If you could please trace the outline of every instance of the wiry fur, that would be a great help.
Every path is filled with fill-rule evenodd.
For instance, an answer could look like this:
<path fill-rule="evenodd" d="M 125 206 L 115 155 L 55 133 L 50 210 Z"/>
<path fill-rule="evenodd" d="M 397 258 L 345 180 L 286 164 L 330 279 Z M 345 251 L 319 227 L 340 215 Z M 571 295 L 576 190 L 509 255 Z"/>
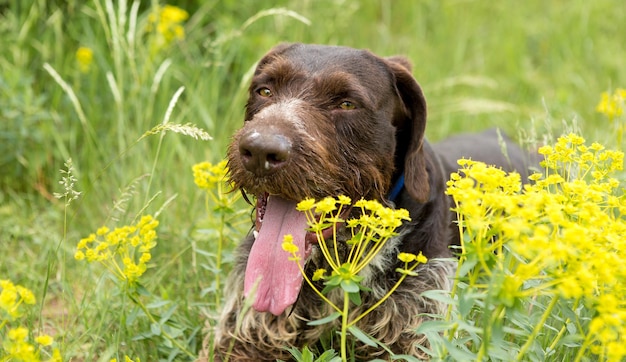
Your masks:
<path fill-rule="evenodd" d="M 392 296 L 356 324 L 358 328 L 386 345 L 393 353 L 424 357 L 418 346 L 427 344 L 424 336 L 414 332 L 429 315 L 442 313 L 443 305 L 421 295 L 428 290 L 448 289 L 456 266 L 449 248 L 459 238 L 450 201 L 444 194 L 447 176 L 457 168 L 452 161 L 462 156 L 473 157 L 471 150 L 463 149 L 463 154 L 454 151 L 454 144 L 443 143 L 436 153 L 424 137 L 426 118 L 426 103 L 420 87 L 410 73 L 410 63 L 403 57 L 381 58 L 367 51 L 340 47 L 294 44 L 285 44 L 275 48 L 259 62 L 250 87 L 244 126 L 234 135 L 228 150 L 230 179 L 235 187 L 258 197 L 269 194 L 296 201 L 309 197 L 318 199 L 328 196 L 348 195 L 354 200 L 362 198 L 377 200 L 389 206 L 407 209 L 412 220 L 402 226 L 377 257 L 361 274 L 371 291 L 362 293 L 362 306 L 351 308 L 352 319 L 379 301 L 401 277 L 395 269 L 404 265 L 396 258 L 399 252 L 422 253 L 431 260 L 417 269 L 418 276 L 406 278 Z M 339 321 L 313 327 L 306 323 L 327 317 L 334 311 L 305 283 L 295 304 L 279 316 L 254 310 L 244 296 L 244 277 L 249 253 L 256 238 L 251 234 L 238 246 L 236 260 L 227 284 L 224 307 L 209 344 L 216 360 L 249 361 L 291 360 L 287 347 L 319 346 L 322 340 L 338 348 L 332 330 L 337 328 Z M 499 144 L 479 141 L 494 135 L 486 134 L 465 143 L 482 150 L 474 158 L 509 169 L 524 170 L 524 165 L 516 161 L 509 165 L 501 161 Z M 246 158 L 246 143 L 263 138 L 269 149 L 277 148 L 280 152 L 262 166 L 251 167 Z M 386 351 L 354 341 L 356 359 L 389 358 Z M 305 269 L 309 276 L 319 268 L 329 268 L 314 245 Z M 393 203 L 387 199 L 390 187 L 402 174 L 405 178 L 405 187 Z M 342 304 L 341 296 L 336 289 L 328 297 L 338 305 Z M 510 153 L 523 154 L 514 144 L 506 144 Z M 347 240 L 344 229 L 340 234 L 340 240 Z M 343 108 L 345 100 L 356 106 Z M 264 95 L 263 89 L 271 90 L 271 96 Z M 454 143 L 465 144 L 462 138 Z M 340 242 L 339 249 L 347 247 Z"/>
<path fill-rule="evenodd" d="M 293 310 L 279 316 L 275 316 L 269 313 L 257 313 L 250 309 L 242 314 L 246 302 L 243 293 L 243 274 L 246 264 L 246 258 L 240 255 L 235 264 L 236 271 L 231 273 L 225 298 L 227 303 L 224 307 L 216 332 L 215 340 L 224 343 L 217 349 L 226 353 L 234 341 L 232 350 L 227 354 L 232 361 L 273 361 L 277 359 L 290 360 L 291 356 L 285 349 L 286 346 L 315 346 L 321 338 L 332 339 L 330 332 L 339 328 L 340 320 L 320 326 L 310 326 L 306 323 L 328 317 L 334 310 L 319 298 L 308 285 L 304 285 L 300 297 Z M 386 343 L 395 354 L 407 354 L 422 358 L 426 357 L 417 346 L 426 344 L 425 337 L 414 332 L 426 317 L 422 314 L 440 314 L 444 312 L 442 305 L 421 295 L 424 291 L 436 289 L 450 290 L 450 277 L 454 274 L 456 263 L 450 259 L 433 260 L 417 269 L 418 277 L 407 277 L 385 302 L 357 323 L 357 327 L 372 337 Z M 363 294 L 362 306 L 351 308 L 350 319 L 354 319 L 385 295 L 395 283 L 399 277 L 398 273 L 382 273 L 377 270 L 370 274 L 378 277 L 367 278 L 365 285 L 373 290 Z M 386 351 L 380 348 L 373 348 L 359 343 L 353 354 L 359 360 L 388 357 Z M 310 273 L 321 267 L 326 267 L 320 254 L 312 256 L 307 269 Z M 342 296 L 338 293 L 332 293 L 328 297 L 337 305 L 342 305 Z M 254 238 L 247 238 L 244 244 L 252 244 Z M 338 340 L 328 342 L 338 349 Z"/>

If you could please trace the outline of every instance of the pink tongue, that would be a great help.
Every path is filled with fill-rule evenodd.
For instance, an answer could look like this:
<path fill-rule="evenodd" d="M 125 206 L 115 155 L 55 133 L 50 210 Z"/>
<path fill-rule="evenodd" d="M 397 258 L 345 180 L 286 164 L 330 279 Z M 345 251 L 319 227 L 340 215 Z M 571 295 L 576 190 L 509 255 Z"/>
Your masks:
<path fill-rule="evenodd" d="M 253 308 L 260 312 L 270 312 L 275 315 L 281 315 L 285 309 L 294 304 L 298 296 L 303 280 L 302 276 L 296 262 L 288 259 L 291 255 L 282 249 L 283 236 L 290 233 L 293 237 L 293 242 L 299 249 L 298 255 L 302 258 L 301 263 L 306 260 L 307 254 L 305 239 L 306 231 L 306 215 L 296 210 L 296 203 L 274 196 L 270 196 L 267 201 L 266 209 L 258 235 L 250 251 L 245 274 L 244 291 L 246 297 L 258 283 Z"/>

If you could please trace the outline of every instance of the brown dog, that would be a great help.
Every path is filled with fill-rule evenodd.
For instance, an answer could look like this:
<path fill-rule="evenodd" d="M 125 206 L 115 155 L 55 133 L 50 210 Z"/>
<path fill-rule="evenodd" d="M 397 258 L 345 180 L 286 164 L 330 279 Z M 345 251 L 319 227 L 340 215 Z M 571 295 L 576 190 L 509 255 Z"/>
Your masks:
<path fill-rule="evenodd" d="M 353 308 L 356 316 L 378 301 L 398 281 L 398 252 L 422 253 L 431 260 L 417 270 L 420 275 L 407 278 L 390 298 L 357 324 L 360 329 L 388 346 L 393 353 L 423 356 L 418 346 L 425 343 L 425 337 L 414 332 L 427 315 L 443 312 L 440 304 L 421 295 L 423 291 L 449 288 L 455 265 L 449 246 L 458 242 L 458 230 L 454 224 L 450 201 L 444 192 L 448 175 L 457 169 L 456 160 L 463 156 L 520 172 L 527 178 L 523 152 L 506 138 L 500 139 L 495 131 L 459 137 L 432 147 L 424 139 L 426 104 L 421 89 L 411 74 L 409 61 L 401 57 L 381 58 L 365 50 L 317 45 L 285 44 L 272 49 L 259 63 L 253 77 L 243 127 L 234 135 L 228 151 L 230 179 L 234 186 L 257 198 L 255 229 L 238 248 L 236 261 L 227 286 L 226 301 L 214 342 L 215 359 L 238 361 L 290 360 L 286 347 L 315 346 L 321 338 L 332 344 L 334 323 L 311 327 L 306 323 L 329 316 L 333 311 L 305 284 L 296 265 L 281 248 L 282 236 L 291 233 L 297 246 L 306 251 L 307 273 L 328 267 L 306 229 L 305 217 L 294 209 L 297 201 L 310 197 L 318 199 L 328 196 L 346 195 L 355 200 L 362 198 L 377 200 L 384 204 L 409 210 L 411 221 L 404 224 L 362 275 L 371 292 L 363 293 L 363 305 Z M 355 357 L 359 360 L 388 357 L 384 349 L 372 348 L 355 341 Z M 502 155 L 501 144 L 506 144 L 508 158 Z M 338 304 L 340 295 L 330 295 Z M 247 297 L 253 307 L 245 307 Z"/>

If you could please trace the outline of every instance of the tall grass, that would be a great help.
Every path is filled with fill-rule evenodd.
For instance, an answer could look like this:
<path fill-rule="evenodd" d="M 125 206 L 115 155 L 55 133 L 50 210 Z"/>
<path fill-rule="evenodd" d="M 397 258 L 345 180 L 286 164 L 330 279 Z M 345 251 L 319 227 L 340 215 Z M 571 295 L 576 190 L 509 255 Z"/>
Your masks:
<path fill-rule="evenodd" d="M 129 224 L 139 213 L 160 214 L 159 241 L 142 282 L 146 306 L 166 323 L 181 330 L 190 351 L 198 353 L 204 316 L 210 321 L 216 314 L 214 274 L 227 272 L 233 245 L 246 229 L 245 222 L 226 226 L 222 268 L 215 268 L 217 213 L 203 207 L 205 195 L 194 187 L 191 166 L 203 160 L 221 161 L 231 133 L 241 124 L 248 80 L 255 62 L 270 47 L 281 41 L 314 42 L 368 48 L 381 55 L 406 54 L 414 63 L 414 72 L 429 100 L 429 137 L 435 141 L 452 132 L 498 126 L 514 135 L 561 133 L 563 120 L 581 129 L 588 139 L 615 140 L 594 109 L 601 93 L 626 84 L 625 51 L 619 40 L 626 31 L 626 9 L 615 1 L 526 2 L 371 0 L 361 1 L 275 1 L 271 6 L 254 0 L 177 2 L 190 15 L 184 22 L 184 37 L 158 48 L 154 32 L 150 30 L 150 14 L 156 13 L 158 2 L 97 0 L 87 1 L 6 0 L 0 3 L 0 256 L 0 277 L 31 288 L 42 305 L 41 312 L 27 314 L 28 324 L 61 340 L 65 359 L 94 360 L 139 356 L 144 360 L 176 358 L 175 348 L 162 341 L 144 314 L 115 287 L 111 277 L 96 265 L 86 266 L 72 259 L 77 241 L 106 223 L 110 227 Z M 175 94 L 184 87 L 167 120 L 172 125 L 192 124 L 213 136 L 211 141 L 200 141 L 173 132 L 140 139 L 142 135 L 162 123 Z M 71 157 L 81 197 L 66 207 L 52 195 L 62 191 L 58 171 Z M 88 72 L 82 72 L 75 55 L 80 46 L 93 50 L 93 61 Z"/>

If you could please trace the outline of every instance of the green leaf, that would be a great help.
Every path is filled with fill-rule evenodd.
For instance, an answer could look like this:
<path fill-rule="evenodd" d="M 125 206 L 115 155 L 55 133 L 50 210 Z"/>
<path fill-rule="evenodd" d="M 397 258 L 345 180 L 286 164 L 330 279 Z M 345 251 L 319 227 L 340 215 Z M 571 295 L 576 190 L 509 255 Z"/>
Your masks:
<path fill-rule="evenodd" d="M 398 360 L 409 362 L 419 362 L 424 361 L 413 356 L 407 355 L 395 355 L 391 356 L 391 358 L 393 361 Z"/>
<path fill-rule="evenodd" d="M 162 335 L 161 334 L 161 328 L 160 324 L 156 323 L 151 323 L 150 328 L 152 334 L 156 336 Z"/>
<path fill-rule="evenodd" d="M 460 315 L 464 318 L 468 316 L 474 305 L 476 301 L 475 295 L 473 294 L 467 293 L 463 293 L 459 295 L 459 296 L 458 308 Z"/>
<path fill-rule="evenodd" d="M 453 327 L 454 322 L 442 321 L 433 320 L 429 321 L 425 321 L 421 323 L 415 332 L 419 334 L 425 334 L 429 332 L 433 332 L 440 333 L 444 331 L 448 330 Z"/>
<path fill-rule="evenodd" d="M 332 275 L 331 275 L 325 283 L 325 285 L 330 286 L 336 286 L 340 285 L 342 280 L 343 280 L 340 275 L 334 274 Z"/>
<path fill-rule="evenodd" d="M 349 300 L 354 304 L 357 306 L 360 306 L 362 302 L 360 293 L 358 292 L 354 293 L 348 293 Z"/>
<path fill-rule="evenodd" d="M 301 361 L 306 362 L 313 362 L 314 358 L 314 356 L 313 354 L 308 347 L 309 346 L 305 346 L 302 351 L 301 360 Z"/>
<path fill-rule="evenodd" d="M 358 293 L 359 291 L 359 285 L 353 281 L 351 280 L 343 280 L 341 283 L 341 287 L 345 292 L 350 293 Z"/>
<path fill-rule="evenodd" d="M 450 293 L 449 291 L 439 290 L 429 290 L 422 293 L 421 296 L 431 299 L 435 301 L 442 302 L 448 305 L 452 304 L 453 306 L 456 302 L 455 299 L 454 299 L 450 297 Z"/>
<path fill-rule="evenodd" d="M 467 350 L 465 346 L 461 345 L 457 346 L 456 344 L 449 341 L 445 339 L 442 339 L 442 342 L 445 346 L 449 354 L 454 360 L 459 361 L 476 361 L 476 355 L 473 353 Z"/>
<path fill-rule="evenodd" d="M 171 317 L 178 307 L 178 304 L 173 304 L 166 312 L 161 315 L 160 323 L 164 323 L 168 321 Z"/>
<path fill-rule="evenodd" d="M 318 357 L 315 361 L 316 362 L 341 362 L 341 358 L 337 355 L 335 350 L 333 349 L 329 349 L 331 350 L 327 350 Z"/>
<path fill-rule="evenodd" d="M 324 295 L 327 295 L 330 291 L 338 287 L 338 285 L 326 285 L 322 291 L 320 292 Z"/>
<path fill-rule="evenodd" d="M 330 322 L 336 319 L 341 316 L 341 313 L 337 312 L 335 312 L 326 317 L 318 320 L 312 321 L 307 323 L 308 325 L 315 326 L 325 324 Z"/>
<path fill-rule="evenodd" d="M 476 257 L 472 256 L 470 260 L 470 258 L 466 259 L 461 263 L 458 265 L 459 271 L 458 273 L 460 277 L 462 277 L 466 276 L 469 272 L 470 271 L 474 269 L 478 262 L 478 260 Z"/>
<path fill-rule="evenodd" d="M 376 347 L 377 345 L 376 341 L 359 329 L 359 328 L 355 326 L 351 326 L 347 328 L 353 336 L 363 343 L 367 345 L 372 347 Z"/>
<path fill-rule="evenodd" d="M 167 300 L 158 300 L 147 304 L 146 307 L 148 309 L 155 309 L 163 307 L 172 303 L 171 301 Z"/>

